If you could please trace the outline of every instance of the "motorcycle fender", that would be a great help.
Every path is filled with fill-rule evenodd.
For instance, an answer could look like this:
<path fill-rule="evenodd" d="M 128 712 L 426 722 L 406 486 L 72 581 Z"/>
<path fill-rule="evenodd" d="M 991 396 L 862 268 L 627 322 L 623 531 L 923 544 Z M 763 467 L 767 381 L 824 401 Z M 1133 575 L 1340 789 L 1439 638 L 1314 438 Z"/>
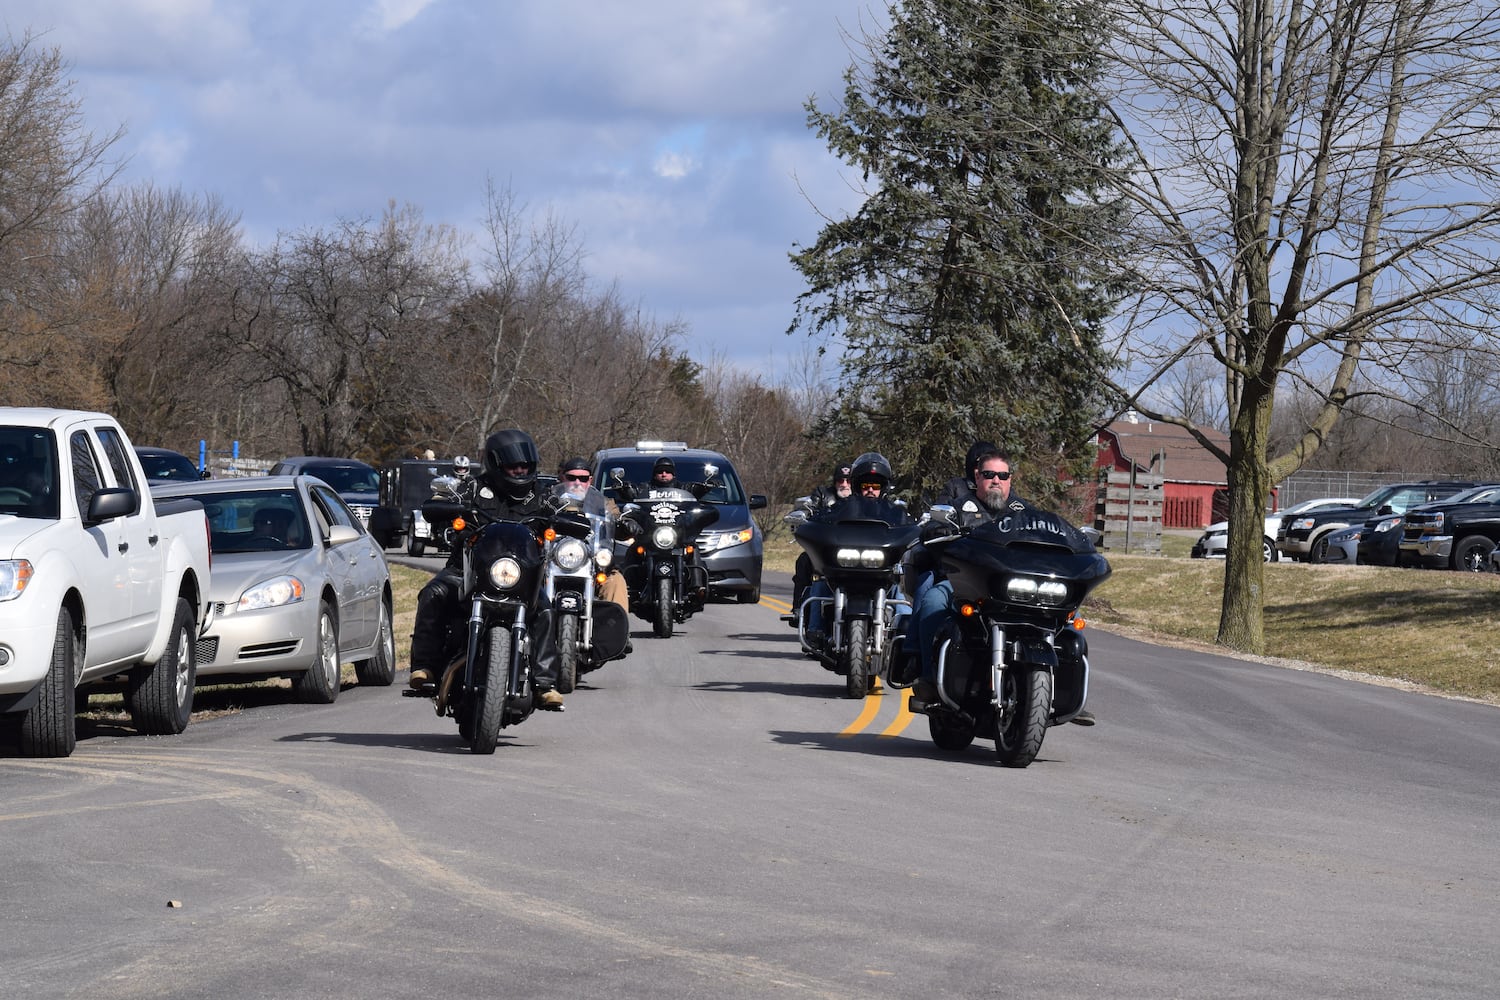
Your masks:
<path fill-rule="evenodd" d="M 873 595 L 863 594 L 847 594 L 845 598 L 844 613 L 846 619 L 859 618 L 873 619 L 875 615 L 875 601 Z"/>
<path fill-rule="evenodd" d="M 1057 652 L 1051 643 L 1038 639 L 1020 639 L 1013 642 L 1008 664 L 1020 668 L 1042 668 L 1050 671 L 1055 669 L 1058 664 Z"/>

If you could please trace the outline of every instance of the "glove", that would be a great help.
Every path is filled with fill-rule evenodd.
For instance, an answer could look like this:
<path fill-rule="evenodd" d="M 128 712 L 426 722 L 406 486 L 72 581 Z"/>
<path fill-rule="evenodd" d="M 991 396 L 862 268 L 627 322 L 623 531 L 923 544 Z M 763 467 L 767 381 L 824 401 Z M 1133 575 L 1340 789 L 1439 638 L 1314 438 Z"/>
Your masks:
<path fill-rule="evenodd" d="M 642 526 L 627 514 L 618 519 L 615 526 L 615 537 L 626 539 L 632 539 L 642 533 Z"/>

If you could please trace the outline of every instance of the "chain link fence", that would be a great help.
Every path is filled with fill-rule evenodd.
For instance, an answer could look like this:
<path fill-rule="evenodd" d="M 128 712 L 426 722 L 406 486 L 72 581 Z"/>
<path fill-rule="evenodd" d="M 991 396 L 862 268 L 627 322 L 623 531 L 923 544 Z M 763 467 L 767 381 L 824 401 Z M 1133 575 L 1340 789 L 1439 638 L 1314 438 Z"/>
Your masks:
<path fill-rule="evenodd" d="M 1452 479 L 1470 480 L 1472 476 L 1438 472 L 1364 472 L 1303 469 L 1284 480 L 1277 487 L 1278 509 L 1283 509 L 1306 500 L 1328 497 L 1363 497 L 1378 487 L 1392 483 Z"/>

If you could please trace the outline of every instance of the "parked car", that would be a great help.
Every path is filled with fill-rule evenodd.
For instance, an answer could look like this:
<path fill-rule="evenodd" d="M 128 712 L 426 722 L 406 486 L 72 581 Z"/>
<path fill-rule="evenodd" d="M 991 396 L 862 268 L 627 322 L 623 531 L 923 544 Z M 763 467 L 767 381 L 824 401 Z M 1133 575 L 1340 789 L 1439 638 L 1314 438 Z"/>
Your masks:
<path fill-rule="evenodd" d="M 1403 514 L 1410 507 L 1447 498 L 1461 491 L 1482 484 L 1472 481 L 1430 481 L 1391 484 L 1378 488 L 1351 507 L 1335 507 L 1284 516 L 1276 539 L 1282 555 L 1310 562 L 1324 562 L 1328 539 L 1336 531 L 1359 526 L 1382 515 Z"/>
<path fill-rule="evenodd" d="M 145 472 L 125 432 L 113 418 L 101 413 L 57 409 L 0 407 L 0 714 L 18 719 L 21 751 L 26 756 L 66 757 L 76 746 L 76 712 L 93 691 L 125 691 L 125 705 L 137 730 L 149 735 L 180 734 L 190 721 L 194 673 L 193 640 L 213 612 L 209 597 L 211 561 L 203 508 L 190 500 L 156 500 L 147 488 Z"/>
<path fill-rule="evenodd" d="M 1283 517 L 1326 508 L 1351 506 L 1359 503 L 1358 498 L 1330 497 L 1303 501 L 1282 511 L 1269 514 L 1265 517 L 1262 547 L 1264 562 L 1277 562 L 1279 555 L 1276 539 Z M 1194 558 L 1223 558 L 1227 550 L 1228 521 L 1221 521 L 1210 525 L 1195 544 L 1190 554 Z"/>
<path fill-rule="evenodd" d="M 688 448 L 685 442 L 641 441 L 632 447 L 602 449 L 594 454 L 592 465 L 596 483 L 611 500 L 618 497 L 609 477 L 610 469 L 622 468 L 624 481 L 633 484 L 649 483 L 654 462 L 665 455 L 673 459 L 678 480 L 685 482 L 704 482 L 706 465 L 717 466 L 717 485 L 702 498 L 719 509 L 719 517 L 697 540 L 709 577 L 710 595 L 754 604 L 760 600 L 763 553 L 762 535 L 750 512 L 767 506 L 764 494 L 747 494 L 730 459 L 715 451 Z"/>
<path fill-rule="evenodd" d="M 1380 513 L 1359 525 L 1337 531 L 1328 536 L 1326 553 L 1320 561 L 1333 564 L 1394 566 L 1400 564 L 1450 565 L 1451 535 L 1443 539 L 1442 555 L 1435 560 L 1406 551 L 1405 528 L 1409 518 L 1416 517 L 1425 528 L 1442 527 L 1444 511 L 1450 511 L 1448 524 L 1452 525 L 1451 508 L 1491 500 L 1500 501 L 1500 486 L 1491 485 L 1477 487 L 1457 493 L 1443 501 L 1417 505 L 1400 514 L 1391 512 Z M 1468 568 L 1477 571 L 1486 571 L 1490 548 L 1494 543 L 1481 536 L 1466 539 L 1461 558 Z M 1427 543 L 1419 543 L 1418 548 L 1430 550 Z"/>
<path fill-rule="evenodd" d="M 375 468 L 357 459 L 310 456 L 299 456 L 284 459 L 270 470 L 270 475 L 313 475 L 332 487 L 357 516 L 362 526 L 367 528 L 371 514 L 379 502 L 379 473 Z"/>
<path fill-rule="evenodd" d="M 197 642 L 198 679 L 219 683 L 289 677 L 299 699 L 329 704 L 338 696 L 341 663 L 353 661 L 360 684 L 389 685 L 395 676 L 391 588 L 388 569 L 379 547 L 330 485 L 310 475 L 230 479 L 160 486 L 153 491 L 157 497 L 191 497 L 201 502 L 209 521 L 213 564 L 211 595 L 215 608 L 214 621 Z"/>
<path fill-rule="evenodd" d="M 1399 548 L 1403 563 L 1427 567 L 1483 572 L 1490 568 L 1491 557 L 1500 541 L 1500 485 L 1492 484 L 1458 494 L 1443 502 L 1424 504 L 1407 511 L 1402 528 Z"/>
<path fill-rule="evenodd" d="M 207 470 L 200 471 L 196 463 L 183 454 L 164 448 L 138 446 L 134 448 L 149 483 L 194 481 L 211 477 Z"/>

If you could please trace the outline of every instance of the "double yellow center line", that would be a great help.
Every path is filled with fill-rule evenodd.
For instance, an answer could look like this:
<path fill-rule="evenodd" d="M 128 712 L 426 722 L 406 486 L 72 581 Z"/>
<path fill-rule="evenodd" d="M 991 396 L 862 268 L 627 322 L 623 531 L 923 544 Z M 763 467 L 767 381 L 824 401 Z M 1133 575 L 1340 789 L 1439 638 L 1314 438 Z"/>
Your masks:
<path fill-rule="evenodd" d="M 877 735 L 884 737 L 900 736 L 915 717 L 908 709 L 906 691 L 899 689 L 889 689 L 882 682 L 861 701 L 861 709 L 855 720 L 841 732 L 840 736 L 853 736 L 865 732 L 875 721 L 885 703 L 885 696 L 888 692 L 893 696 L 897 709 L 895 719 Z M 789 614 L 791 610 L 790 602 L 762 594 L 760 605 L 771 609 L 780 614 Z"/>

